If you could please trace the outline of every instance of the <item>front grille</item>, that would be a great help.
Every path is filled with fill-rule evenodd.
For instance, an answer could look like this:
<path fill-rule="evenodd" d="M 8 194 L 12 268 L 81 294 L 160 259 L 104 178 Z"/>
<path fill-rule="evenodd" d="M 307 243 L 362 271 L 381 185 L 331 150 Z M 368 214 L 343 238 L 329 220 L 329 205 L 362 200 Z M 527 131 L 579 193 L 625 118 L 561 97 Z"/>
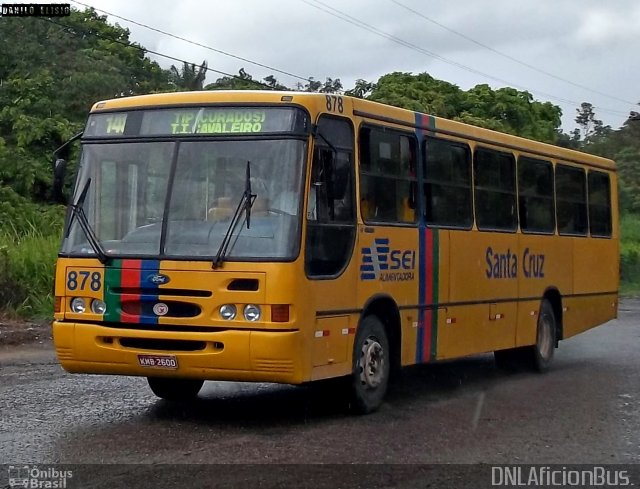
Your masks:
<path fill-rule="evenodd" d="M 211 291 L 204 290 L 188 289 L 162 288 L 147 288 L 125 287 L 114 287 L 110 290 L 115 294 L 138 295 L 156 295 L 160 294 L 165 295 L 183 297 L 210 297 L 213 295 Z"/>
<path fill-rule="evenodd" d="M 176 317 L 183 318 L 196 317 L 201 313 L 201 309 L 198 305 L 184 302 L 172 301 L 162 301 L 168 308 L 168 312 L 163 316 L 168 317 Z M 147 317 L 156 317 L 153 307 L 159 302 L 157 301 L 132 300 L 134 301 L 123 301 L 121 306 L 123 312 L 132 315 L 139 315 Z"/>
<path fill-rule="evenodd" d="M 108 328 L 121 329 L 141 330 L 148 331 L 179 332 L 192 332 L 211 333 L 228 331 L 230 329 L 228 328 L 201 326 L 181 325 L 153 324 L 127 323 L 116 323 L 100 322 L 99 324 Z"/>

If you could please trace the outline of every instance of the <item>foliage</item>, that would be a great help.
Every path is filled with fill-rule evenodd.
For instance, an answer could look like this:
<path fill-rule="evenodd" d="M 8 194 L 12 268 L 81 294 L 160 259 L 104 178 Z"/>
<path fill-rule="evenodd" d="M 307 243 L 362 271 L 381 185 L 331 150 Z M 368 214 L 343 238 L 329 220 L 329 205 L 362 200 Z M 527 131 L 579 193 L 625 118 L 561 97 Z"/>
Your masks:
<path fill-rule="evenodd" d="M 19 233 L 0 231 L 0 308 L 4 311 L 12 311 L 23 316 L 51 317 L 53 310 L 53 287 L 54 267 L 60 238 L 58 234 L 46 235 L 37 228 L 35 224 L 26 221 L 30 231 L 26 233 Z"/>
<path fill-rule="evenodd" d="M 60 238 L 65 213 L 64 206 L 36 204 L 21 196 L 9 187 L 0 186 L 0 233 L 10 234 L 19 238 L 32 234 L 35 230 L 48 236 L 54 234 Z"/>
<path fill-rule="evenodd" d="M 32 203 L 9 188 L 0 186 L 0 309 L 12 311 L 25 316 L 50 316 L 52 312 L 52 297 L 53 269 L 61 235 L 64 216 L 64 207 L 40 205 Z"/>
<path fill-rule="evenodd" d="M 620 263 L 621 289 L 626 293 L 637 293 L 640 289 L 640 215 L 630 214 L 622 216 L 620 224 L 621 228 Z"/>
<path fill-rule="evenodd" d="M 202 90 L 206 76 L 208 65 L 206 59 L 199 67 L 192 63 L 184 62 L 181 70 L 178 70 L 173 64 L 170 68 L 169 81 L 174 86 L 177 91 L 189 91 Z"/>
<path fill-rule="evenodd" d="M 369 94 L 368 99 L 463 122 L 479 126 L 546 142 L 553 142 L 557 141 L 561 112 L 560 108 L 548 102 L 536 102 L 530 93 L 508 88 L 494 90 L 485 84 L 476 86 L 465 92 L 449 82 L 435 79 L 427 73 L 416 74 L 396 72 L 382 76 L 375 85 L 359 79 L 353 92 L 356 96 Z"/>
<path fill-rule="evenodd" d="M 580 108 L 576 110 L 577 114 L 575 120 L 581 131 L 582 135 L 582 139 L 585 145 L 593 142 L 598 139 L 604 139 L 611 131 L 611 127 L 607 125 L 606 127 L 601 120 L 596 119 L 592 104 L 583 101 Z"/>
<path fill-rule="evenodd" d="M 242 67 L 237 76 L 224 76 L 218 79 L 213 83 L 205 86 L 205 90 L 245 90 L 268 89 L 267 85 L 262 85 L 261 82 L 254 80 L 252 76 L 246 72 Z M 274 85 L 278 85 L 274 77 L 271 77 L 271 81 Z"/>
<path fill-rule="evenodd" d="M 58 22 L 42 18 L 12 18 L 0 22 L 0 138 L 0 185 L 9 186 L 21 195 L 37 201 L 46 201 L 51 179 L 50 162 L 51 151 L 81 129 L 90 107 L 96 100 L 169 89 L 167 73 L 154 62 L 145 57 L 145 50 L 129 42 L 129 30 L 106 23 L 106 17 L 97 15 L 93 8 L 81 12 L 73 10 L 71 16 Z"/>
<path fill-rule="evenodd" d="M 363 79 L 357 79 L 354 88 L 345 91 L 345 95 L 352 96 L 358 98 L 367 98 L 371 93 L 374 88 L 376 88 L 376 84 L 367 81 Z"/>

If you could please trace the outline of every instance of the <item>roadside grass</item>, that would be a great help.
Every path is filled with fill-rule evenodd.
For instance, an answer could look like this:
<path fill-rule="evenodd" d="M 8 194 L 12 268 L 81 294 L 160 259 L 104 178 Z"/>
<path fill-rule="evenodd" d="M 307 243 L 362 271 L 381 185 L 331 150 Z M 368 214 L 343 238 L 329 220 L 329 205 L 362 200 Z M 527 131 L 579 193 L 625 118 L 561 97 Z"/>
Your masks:
<path fill-rule="evenodd" d="M 620 291 L 621 295 L 640 295 L 640 216 L 635 214 L 624 214 L 620 220 L 621 237 L 620 244 Z"/>
<path fill-rule="evenodd" d="M 0 309 L 6 315 L 27 318 L 51 318 L 53 313 L 53 283 L 55 262 L 60 240 L 60 224 L 54 220 L 47 225 L 38 227 L 32 221 L 22 221 L 20 228 L 13 222 L 0 228 Z"/>

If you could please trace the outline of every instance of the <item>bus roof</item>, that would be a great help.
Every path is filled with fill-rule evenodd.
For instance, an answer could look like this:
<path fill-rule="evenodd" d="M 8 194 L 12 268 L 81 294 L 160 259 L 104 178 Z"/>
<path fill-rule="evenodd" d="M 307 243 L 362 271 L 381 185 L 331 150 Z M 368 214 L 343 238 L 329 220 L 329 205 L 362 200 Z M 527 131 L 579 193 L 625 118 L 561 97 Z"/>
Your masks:
<path fill-rule="evenodd" d="M 418 127 L 433 132 L 533 154 L 545 157 L 596 166 L 615 170 L 615 164 L 612 160 L 582 152 L 478 127 L 464 123 L 420 113 L 372 101 L 345 96 L 340 96 L 346 101 L 345 106 L 353 107 L 353 114 L 364 118 L 414 128 Z M 129 109 L 162 106 L 174 106 L 204 104 L 224 102 L 229 103 L 296 103 L 306 106 L 324 107 L 327 94 L 320 93 L 281 91 L 253 90 L 230 91 L 222 90 L 211 90 L 207 91 L 173 92 L 117 98 L 98 102 L 91 109 L 92 113 L 108 110 Z"/>

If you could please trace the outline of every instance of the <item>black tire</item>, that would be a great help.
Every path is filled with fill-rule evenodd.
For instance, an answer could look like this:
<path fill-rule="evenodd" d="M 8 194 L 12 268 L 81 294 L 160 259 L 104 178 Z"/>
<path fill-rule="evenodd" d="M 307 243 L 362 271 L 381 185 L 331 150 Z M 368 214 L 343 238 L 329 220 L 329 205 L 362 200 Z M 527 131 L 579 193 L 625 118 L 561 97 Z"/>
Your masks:
<path fill-rule="evenodd" d="M 379 408 L 384 398 L 388 386 L 391 363 L 389 345 L 386 332 L 382 323 L 376 316 L 370 315 L 363 319 L 358 329 L 354 344 L 352 375 L 350 380 L 351 410 L 356 413 L 361 414 L 371 413 Z"/>
<path fill-rule="evenodd" d="M 170 378 L 154 377 L 148 377 L 147 379 L 150 387 L 155 395 L 163 399 L 173 401 L 187 401 L 196 397 L 203 386 L 204 381 L 196 379 Z"/>
<path fill-rule="evenodd" d="M 528 348 L 531 368 L 539 372 L 546 372 L 549 368 L 553 359 L 556 341 L 556 330 L 557 328 L 555 314 L 552 306 L 548 299 L 543 299 L 539 310 L 537 327 L 536 344 Z"/>

